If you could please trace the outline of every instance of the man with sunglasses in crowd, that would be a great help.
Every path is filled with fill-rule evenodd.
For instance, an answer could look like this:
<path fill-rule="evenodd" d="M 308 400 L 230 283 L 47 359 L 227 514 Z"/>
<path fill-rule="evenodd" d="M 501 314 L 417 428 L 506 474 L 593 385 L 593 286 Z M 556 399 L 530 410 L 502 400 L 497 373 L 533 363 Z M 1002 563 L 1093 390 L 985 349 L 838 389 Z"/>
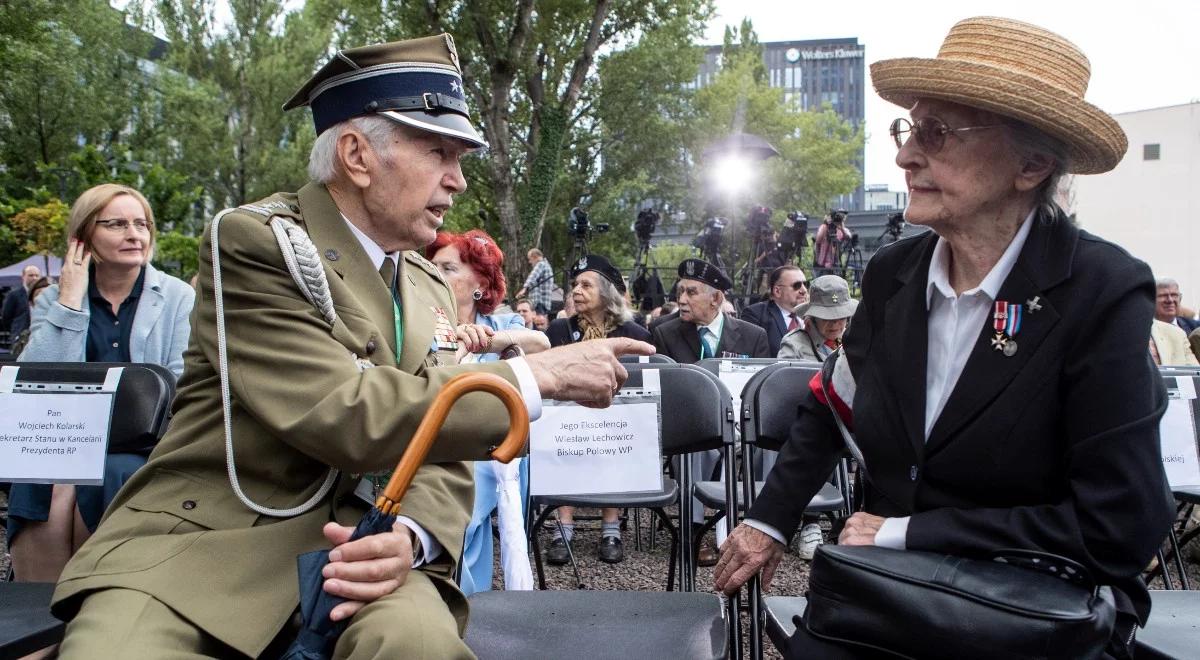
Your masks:
<path fill-rule="evenodd" d="M 792 312 L 797 306 L 808 301 L 808 293 L 806 276 L 798 266 L 788 264 L 778 267 L 771 272 L 768 279 L 770 299 L 749 306 L 741 312 L 741 319 L 754 324 L 764 329 L 767 333 L 770 355 L 774 356 L 778 354 L 783 336 L 792 330 L 804 328 L 803 320 Z"/>

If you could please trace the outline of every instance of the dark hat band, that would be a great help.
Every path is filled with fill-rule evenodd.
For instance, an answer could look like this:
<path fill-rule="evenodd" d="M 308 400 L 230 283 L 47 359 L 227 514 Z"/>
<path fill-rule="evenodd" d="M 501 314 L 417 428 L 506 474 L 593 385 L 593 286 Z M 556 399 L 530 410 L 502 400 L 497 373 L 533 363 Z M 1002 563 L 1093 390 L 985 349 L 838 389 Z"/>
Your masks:
<path fill-rule="evenodd" d="M 335 125 L 353 117 L 385 111 L 417 111 L 433 113 L 450 112 L 469 118 L 466 101 L 463 96 L 461 79 L 455 73 L 438 71 L 427 68 L 413 69 L 390 68 L 384 71 L 354 76 L 336 85 L 320 88 L 310 102 L 317 135 Z M 337 93 L 326 93 L 333 90 Z"/>

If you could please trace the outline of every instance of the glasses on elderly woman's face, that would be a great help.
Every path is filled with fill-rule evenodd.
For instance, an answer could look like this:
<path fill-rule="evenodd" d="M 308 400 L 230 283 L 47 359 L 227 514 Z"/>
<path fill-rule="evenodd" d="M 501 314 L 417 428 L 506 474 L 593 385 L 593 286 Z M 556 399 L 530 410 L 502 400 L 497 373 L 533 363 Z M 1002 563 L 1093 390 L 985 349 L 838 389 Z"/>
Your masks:
<path fill-rule="evenodd" d="M 915 136 L 917 143 L 926 154 L 932 155 L 940 151 L 944 145 L 946 134 L 994 128 L 1004 125 L 998 124 L 952 128 L 936 117 L 928 116 L 912 122 L 904 118 L 897 118 L 891 124 L 889 132 L 893 138 L 898 149 L 903 147 L 910 135 Z"/>
<path fill-rule="evenodd" d="M 132 225 L 138 233 L 148 232 L 152 223 L 144 219 L 135 219 L 132 222 L 126 219 L 107 219 L 105 220 L 96 220 L 95 225 L 102 227 L 114 233 L 123 233 Z"/>

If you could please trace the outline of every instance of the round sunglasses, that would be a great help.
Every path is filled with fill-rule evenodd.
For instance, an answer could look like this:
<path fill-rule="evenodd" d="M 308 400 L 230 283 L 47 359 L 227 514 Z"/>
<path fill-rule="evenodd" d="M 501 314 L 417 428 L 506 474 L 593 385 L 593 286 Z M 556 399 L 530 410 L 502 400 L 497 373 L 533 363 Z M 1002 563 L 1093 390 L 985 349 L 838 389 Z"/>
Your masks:
<path fill-rule="evenodd" d="M 897 118 L 891 123 L 889 131 L 898 149 L 903 147 L 910 136 L 914 136 L 922 150 L 931 155 L 940 151 L 944 145 L 946 134 L 994 128 L 1004 126 L 999 124 L 952 128 L 936 117 L 928 116 L 912 122 L 904 118 Z"/>

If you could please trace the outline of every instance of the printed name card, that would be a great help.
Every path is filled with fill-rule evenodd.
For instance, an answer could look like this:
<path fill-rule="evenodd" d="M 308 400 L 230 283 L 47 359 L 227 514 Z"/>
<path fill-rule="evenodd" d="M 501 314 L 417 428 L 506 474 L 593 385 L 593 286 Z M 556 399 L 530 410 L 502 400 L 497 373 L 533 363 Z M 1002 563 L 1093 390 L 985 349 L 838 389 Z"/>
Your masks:
<path fill-rule="evenodd" d="M 661 396 L 657 394 L 619 394 L 608 409 L 594 409 L 567 402 L 545 401 L 541 417 L 530 426 L 529 458 L 531 495 L 597 495 L 656 491 L 662 489 Z"/>
<path fill-rule="evenodd" d="M 4 367 L 0 376 L 0 481 L 23 483 L 63 483 L 83 485 L 99 485 L 103 483 L 104 466 L 114 397 L 121 372 L 120 368 L 111 369 L 105 384 L 85 392 L 60 393 L 52 390 L 36 391 L 16 385 L 17 367 Z"/>
<path fill-rule="evenodd" d="M 1162 459 L 1170 487 L 1175 488 L 1200 486 L 1200 460 L 1197 443 L 1195 407 L 1197 403 L 1194 383 L 1191 377 L 1168 377 L 1164 379 L 1168 392 L 1168 408 L 1160 423 L 1160 435 Z"/>

